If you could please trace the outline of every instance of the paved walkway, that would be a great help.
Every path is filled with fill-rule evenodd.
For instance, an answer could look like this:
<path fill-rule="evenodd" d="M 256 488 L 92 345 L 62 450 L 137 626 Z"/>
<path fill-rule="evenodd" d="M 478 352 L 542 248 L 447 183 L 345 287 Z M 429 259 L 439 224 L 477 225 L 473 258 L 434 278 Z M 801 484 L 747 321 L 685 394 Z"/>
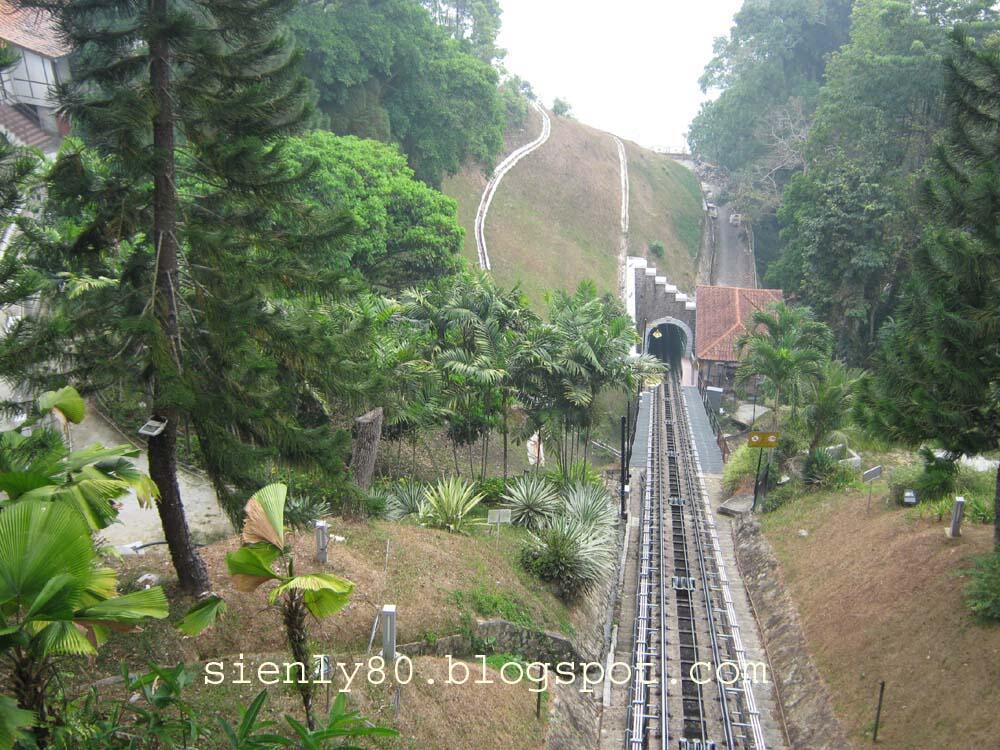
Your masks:
<path fill-rule="evenodd" d="M 684 386 L 683 391 L 687 406 L 695 445 L 700 459 L 702 471 L 706 474 L 721 474 L 723 467 L 722 457 L 713 432 L 698 389 L 694 386 Z"/>

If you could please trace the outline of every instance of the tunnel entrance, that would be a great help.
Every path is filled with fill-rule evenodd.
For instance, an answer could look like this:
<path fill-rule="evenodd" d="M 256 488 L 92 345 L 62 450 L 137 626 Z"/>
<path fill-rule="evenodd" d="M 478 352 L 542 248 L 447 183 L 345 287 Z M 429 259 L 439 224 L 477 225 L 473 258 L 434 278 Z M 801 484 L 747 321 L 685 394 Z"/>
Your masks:
<path fill-rule="evenodd" d="M 665 362 L 673 369 L 679 370 L 683 359 L 689 353 L 690 343 L 687 338 L 687 334 L 679 325 L 667 322 L 658 324 L 647 332 L 647 352 Z"/>

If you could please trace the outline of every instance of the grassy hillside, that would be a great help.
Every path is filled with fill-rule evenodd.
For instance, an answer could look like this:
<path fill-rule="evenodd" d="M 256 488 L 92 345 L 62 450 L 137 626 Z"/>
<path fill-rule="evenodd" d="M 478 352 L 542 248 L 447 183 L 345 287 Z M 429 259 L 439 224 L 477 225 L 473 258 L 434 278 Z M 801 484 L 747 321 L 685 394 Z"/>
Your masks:
<path fill-rule="evenodd" d="M 610 135 L 574 121 L 552 116 L 552 136 L 543 147 L 523 160 L 505 177 L 492 204 L 486 229 L 490 255 L 496 279 L 507 285 L 518 281 L 535 305 L 541 307 L 544 290 L 552 288 L 572 289 L 583 279 L 593 279 L 602 291 L 616 291 L 618 275 L 617 259 L 620 237 L 620 182 L 617 149 Z M 691 173 L 668 158 L 627 143 L 630 177 L 632 238 L 631 253 L 643 255 L 648 242 L 659 239 L 666 247 L 666 260 L 656 262 L 681 287 L 692 287 L 700 238 L 701 200 L 697 181 Z M 474 217 L 486 180 L 480 169 L 470 168 L 444 182 L 444 191 L 458 201 L 460 219 L 466 230 L 465 255 L 475 265 Z M 540 118 L 533 111 L 525 128 L 508 135 L 508 150 L 535 137 L 541 128 Z"/>
<path fill-rule="evenodd" d="M 966 522 L 960 542 L 946 541 L 943 522 L 919 520 L 911 513 L 884 505 L 885 482 L 876 483 L 871 513 L 866 513 L 867 491 L 859 489 L 808 494 L 763 517 L 762 525 L 781 563 L 782 576 L 798 608 L 809 647 L 834 697 L 834 706 L 856 748 L 870 747 L 879 680 L 886 680 L 886 694 L 878 745 L 887 750 L 911 750 L 952 747 L 957 738 L 970 747 L 996 747 L 996 712 L 1000 702 L 1000 628 L 974 622 L 962 602 L 966 580 L 958 575 L 972 557 L 991 549 L 991 527 Z"/>

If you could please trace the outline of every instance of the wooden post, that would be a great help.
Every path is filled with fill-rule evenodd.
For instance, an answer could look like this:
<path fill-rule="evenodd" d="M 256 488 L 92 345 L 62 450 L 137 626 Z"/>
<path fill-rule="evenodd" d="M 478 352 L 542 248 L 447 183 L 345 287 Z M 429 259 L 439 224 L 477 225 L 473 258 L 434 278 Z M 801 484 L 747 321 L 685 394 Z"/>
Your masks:
<path fill-rule="evenodd" d="M 361 489 L 366 490 L 370 488 L 379 447 L 383 421 L 383 409 L 379 407 L 355 419 L 354 436 L 354 442 L 350 465 L 351 471 L 356 483 Z"/>

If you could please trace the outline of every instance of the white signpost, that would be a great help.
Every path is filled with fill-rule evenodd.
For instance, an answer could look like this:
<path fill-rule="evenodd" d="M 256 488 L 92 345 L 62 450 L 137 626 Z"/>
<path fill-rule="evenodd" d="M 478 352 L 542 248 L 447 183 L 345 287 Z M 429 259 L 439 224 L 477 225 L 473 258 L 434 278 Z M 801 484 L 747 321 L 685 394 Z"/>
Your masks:
<path fill-rule="evenodd" d="M 496 526 L 497 544 L 499 544 L 500 530 L 500 524 L 511 524 L 511 509 L 491 509 L 488 512 L 487 524 Z"/>
<path fill-rule="evenodd" d="M 883 467 L 881 465 L 877 465 L 863 472 L 862 478 L 864 482 L 868 483 L 869 488 L 867 508 L 867 511 L 870 511 L 872 492 L 872 485 L 875 479 L 881 476 Z"/>

